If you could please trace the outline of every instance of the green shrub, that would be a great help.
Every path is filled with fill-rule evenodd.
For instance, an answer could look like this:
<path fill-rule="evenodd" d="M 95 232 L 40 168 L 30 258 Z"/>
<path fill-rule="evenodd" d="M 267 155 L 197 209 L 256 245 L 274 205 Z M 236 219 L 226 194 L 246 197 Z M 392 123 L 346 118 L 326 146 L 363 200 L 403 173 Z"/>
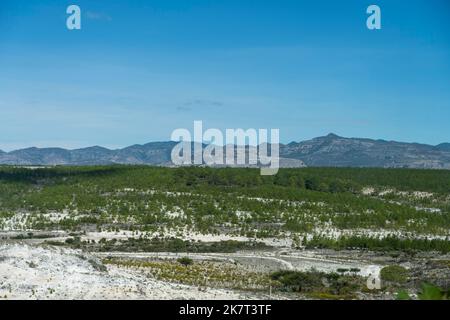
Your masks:
<path fill-rule="evenodd" d="M 193 264 L 193 260 L 191 258 L 187 257 L 183 257 L 178 259 L 177 258 L 177 262 L 184 266 L 188 266 Z"/>
<path fill-rule="evenodd" d="M 422 284 L 422 289 L 418 296 L 420 300 L 447 300 L 449 297 L 448 292 L 445 292 L 440 288 L 434 285 L 426 283 Z"/>
<path fill-rule="evenodd" d="M 404 290 L 399 290 L 401 291 L 398 291 L 395 298 L 397 299 L 395 300 L 411 300 L 411 298 L 408 293 L 408 292 Z"/>
<path fill-rule="evenodd" d="M 271 279 L 280 283 L 280 290 L 285 291 L 319 294 L 328 294 L 338 296 L 350 296 L 355 292 L 361 289 L 362 283 L 362 278 L 358 276 L 342 275 L 335 273 L 327 273 L 316 271 L 309 271 L 305 272 L 297 271 L 291 271 L 283 270 L 271 274 Z"/>
<path fill-rule="evenodd" d="M 401 284 L 406 282 L 408 278 L 408 270 L 401 266 L 395 265 L 390 265 L 392 266 L 387 266 L 381 269 L 380 274 L 380 279 L 384 281 L 397 283 Z"/>

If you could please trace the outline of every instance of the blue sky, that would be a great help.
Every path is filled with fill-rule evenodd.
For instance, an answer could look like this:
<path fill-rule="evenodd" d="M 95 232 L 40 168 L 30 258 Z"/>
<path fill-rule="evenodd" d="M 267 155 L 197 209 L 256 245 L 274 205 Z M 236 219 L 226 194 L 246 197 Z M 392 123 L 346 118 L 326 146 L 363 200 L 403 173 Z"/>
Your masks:
<path fill-rule="evenodd" d="M 98 145 L 116 148 L 138 143 L 169 140 L 171 132 L 177 128 L 192 128 L 194 120 L 202 120 L 206 128 L 279 128 L 282 142 L 298 141 L 333 132 L 342 136 L 365 137 L 435 144 L 450 140 L 450 4 L 445 0 L 402 1 L 398 0 L 285 1 L 281 0 L 197 0 L 125 1 L 1 0 L 0 5 L 0 149 L 7 150 L 32 146 L 57 146 L 71 148 Z M 82 12 L 82 30 L 69 31 L 66 27 L 66 7 L 71 4 L 80 5 Z M 366 28 L 366 8 L 371 4 L 380 5 L 382 12 L 382 30 L 371 31 Z"/>

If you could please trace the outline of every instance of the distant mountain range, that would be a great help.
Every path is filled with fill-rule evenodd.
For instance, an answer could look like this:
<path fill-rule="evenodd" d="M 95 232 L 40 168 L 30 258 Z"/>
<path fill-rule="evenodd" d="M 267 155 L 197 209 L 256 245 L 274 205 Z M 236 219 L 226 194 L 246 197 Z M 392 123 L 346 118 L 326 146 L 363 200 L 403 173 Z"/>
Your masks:
<path fill-rule="evenodd" d="M 434 146 L 425 144 L 378 140 L 359 138 L 346 138 L 338 136 L 334 134 L 330 134 L 326 136 L 315 138 L 311 140 L 299 142 L 293 142 L 286 145 L 280 146 L 280 155 L 287 158 L 301 159 L 307 166 L 357 167 L 375 167 L 410 168 L 450 169 L 450 143 L 445 143 Z"/>
<path fill-rule="evenodd" d="M 435 146 L 423 144 L 358 138 L 346 138 L 333 134 L 300 142 L 292 142 L 288 144 L 280 144 L 280 163 L 282 167 L 324 166 L 337 167 L 378 167 L 411 168 L 450 169 L 450 143 L 443 143 Z M 152 142 L 147 144 L 130 146 L 122 149 L 112 150 L 97 146 L 73 150 L 58 148 L 29 148 L 8 152 L 0 151 L 0 164 L 15 165 L 89 165 L 112 164 L 139 164 L 171 166 L 171 150 L 178 142 Z"/>

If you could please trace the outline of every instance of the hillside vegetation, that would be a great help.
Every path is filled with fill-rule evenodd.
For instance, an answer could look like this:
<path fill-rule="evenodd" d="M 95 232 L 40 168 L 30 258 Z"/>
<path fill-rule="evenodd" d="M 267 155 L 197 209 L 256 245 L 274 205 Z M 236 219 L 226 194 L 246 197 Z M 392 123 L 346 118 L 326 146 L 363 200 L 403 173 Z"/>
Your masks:
<path fill-rule="evenodd" d="M 450 171 L 398 169 L 368 169 L 324 168 L 282 169 L 277 176 L 260 176 L 258 169 L 230 168 L 218 169 L 194 167 L 170 168 L 139 166 L 96 166 L 92 167 L 57 167 L 32 169 L 0 166 L 0 227 L 14 229 L 62 230 L 79 231 L 88 226 L 101 230 L 178 231 L 186 229 L 202 233 L 224 233 L 257 238 L 289 236 L 299 245 L 339 248 L 353 246 L 401 249 L 438 250 L 445 252 L 449 251 L 450 209 Z M 431 242 L 430 235 L 440 237 Z"/>

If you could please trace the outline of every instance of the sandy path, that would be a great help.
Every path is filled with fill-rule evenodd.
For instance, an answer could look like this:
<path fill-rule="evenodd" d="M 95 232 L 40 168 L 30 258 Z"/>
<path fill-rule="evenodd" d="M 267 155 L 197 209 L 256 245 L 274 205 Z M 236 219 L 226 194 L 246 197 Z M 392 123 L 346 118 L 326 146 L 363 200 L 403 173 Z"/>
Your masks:
<path fill-rule="evenodd" d="M 135 253 L 115 252 L 103 252 L 94 254 L 102 258 L 109 257 L 140 259 L 152 259 L 156 258 L 163 259 L 175 259 L 180 257 L 187 256 L 196 260 L 217 260 L 233 262 L 238 262 L 256 270 L 264 271 L 291 270 L 307 271 L 313 268 L 319 271 L 328 272 L 336 272 L 337 269 L 342 268 L 348 269 L 355 268 L 361 269 L 358 273 L 363 276 L 367 276 L 370 274 L 378 274 L 381 266 L 370 264 L 360 261 L 345 261 L 314 256 L 311 252 L 297 253 L 290 255 L 280 255 L 276 252 L 233 253 L 183 253 L 153 252 L 146 253 L 142 252 Z"/>

